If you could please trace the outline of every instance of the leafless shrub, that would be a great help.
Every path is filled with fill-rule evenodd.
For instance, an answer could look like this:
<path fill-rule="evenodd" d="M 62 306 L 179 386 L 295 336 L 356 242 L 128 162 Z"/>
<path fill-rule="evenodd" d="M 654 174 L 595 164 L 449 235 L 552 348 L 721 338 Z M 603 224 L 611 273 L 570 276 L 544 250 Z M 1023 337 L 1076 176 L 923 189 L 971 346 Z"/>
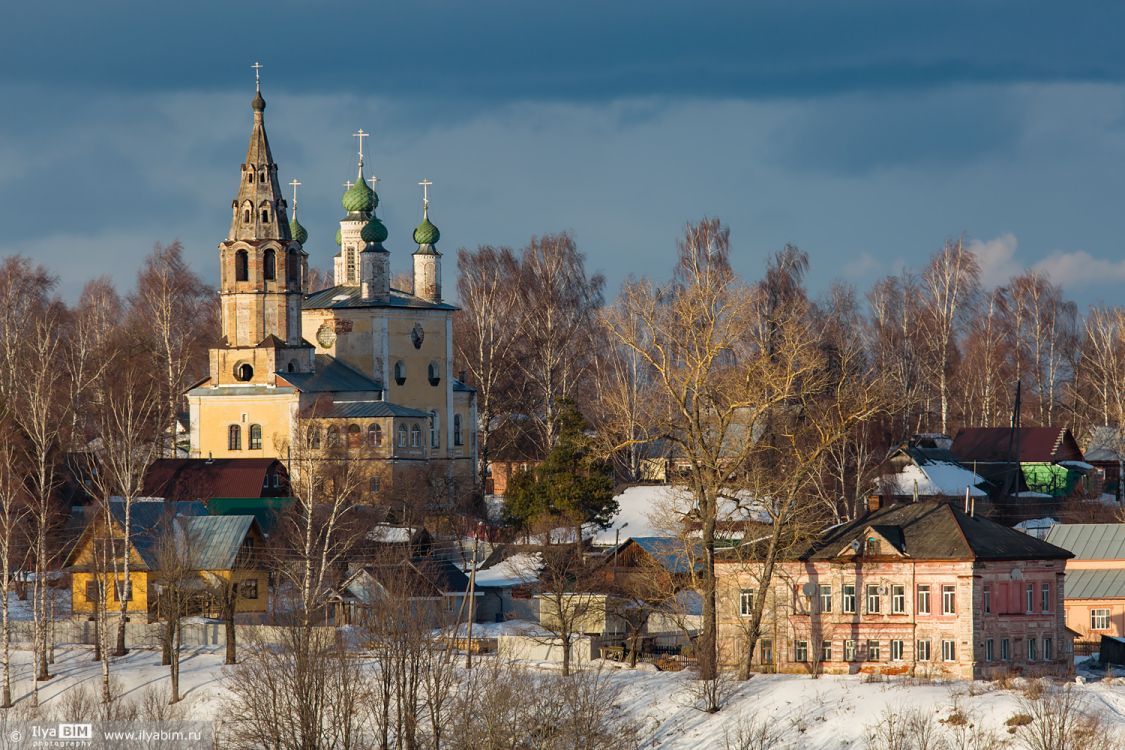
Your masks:
<path fill-rule="evenodd" d="M 630 750 L 639 746 L 641 730 L 639 725 L 625 717 L 616 705 L 617 692 L 605 674 L 597 670 L 585 670 L 567 677 L 535 672 L 498 661 L 493 661 L 472 671 L 461 686 L 451 715 L 461 718 L 448 734 L 448 747 L 454 750 L 475 750 L 479 748 L 506 748 L 512 750 L 568 750 L 573 747 L 594 750 Z"/>
<path fill-rule="evenodd" d="M 1045 690 L 1033 698 L 1025 696 L 1019 701 L 1024 714 L 1018 715 L 1021 721 L 1013 725 L 1014 716 L 1008 722 L 1009 726 L 1018 726 L 1016 733 L 1022 745 L 1029 750 L 1069 750 L 1075 748 L 1086 750 L 1110 750 L 1121 747 L 1122 734 L 1108 725 L 1102 718 L 1090 711 L 1083 696 L 1068 685 L 1061 689 Z"/>
<path fill-rule="evenodd" d="M 871 750 L 940 750 L 941 742 L 937 725 L 932 715 L 920 710 L 903 708 L 899 709 L 887 708 L 876 725 L 867 727 L 867 747 Z"/>
<path fill-rule="evenodd" d="M 148 721 L 180 721 L 186 718 L 182 703 L 169 704 L 165 693 L 154 685 L 148 685 L 140 694 L 137 699 L 139 718 Z"/>
<path fill-rule="evenodd" d="M 767 720 L 752 716 L 741 716 L 732 729 L 728 728 L 724 733 L 724 744 L 725 750 L 769 750 L 776 747 L 780 741 L 781 733 L 776 725 Z"/>

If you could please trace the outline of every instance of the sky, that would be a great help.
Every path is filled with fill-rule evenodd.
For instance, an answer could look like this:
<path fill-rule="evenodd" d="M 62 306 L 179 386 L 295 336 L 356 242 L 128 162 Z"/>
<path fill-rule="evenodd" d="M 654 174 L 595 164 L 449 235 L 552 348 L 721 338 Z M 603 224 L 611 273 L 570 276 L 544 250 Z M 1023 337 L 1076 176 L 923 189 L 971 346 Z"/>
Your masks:
<path fill-rule="evenodd" d="M 310 264 L 330 269 L 344 180 L 354 178 L 357 128 L 373 133 L 365 147 L 368 169 L 379 175 L 380 215 L 388 227 L 393 272 L 407 271 L 422 203 L 418 180 L 431 179 L 431 219 L 441 228 L 446 288 L 454 288 L 456 248 L 489 244 L 522 247 L 532 235 L 571 230 L 591 269 L 606 274 L 608 297 L 628 275 L 668 278 L 685 223 L 716 215 L 731 228 L 735 266 L 748 278 L 759 277 L 770 254 L 792 242 L 810 254 L 809 286 L 817 294 L 839 279 L 864 290 L 879 276 L 921 266 L 948 238 L 965 235 L 979 254 L 985 282 L 992 286 L 1029 267 L 1043 270 L 1081 304 L 1120 303 L 1125 279 L 1125 69 L 1125 4 L 1103 3 L 867 1 L 833 2 L 504 1 L 300 2 L 293 0 L 169 3 L 63 1 L 6 7 L 4 44 L 0 45 L 0 255 L 24 253 L 58 274 L 60 293 L 73 300 L 87 279 L 106 273 L 126 292 L 152 244 L 182 240 L 191 265 L 208 281 L 217 282 L 217 243 L 225 238 L 250 128 L 254 61 L 261 61 L 267 127 L 282 183 L 300 179 L 300 220 L 309 232 Z"/>

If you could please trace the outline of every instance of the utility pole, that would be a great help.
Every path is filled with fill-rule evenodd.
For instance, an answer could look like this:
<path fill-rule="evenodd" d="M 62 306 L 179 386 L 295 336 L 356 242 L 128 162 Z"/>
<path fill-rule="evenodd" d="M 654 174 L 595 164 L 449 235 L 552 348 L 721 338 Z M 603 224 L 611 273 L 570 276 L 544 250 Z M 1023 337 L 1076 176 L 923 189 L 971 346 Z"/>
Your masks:
<path fill-rule="evenodd" d="M 471 563 L 471 567 L 469 579 L 468 600 L 469 611 L 467 627 L 466 669 L 472 669 L 472 651 L 473 647 L 472 634 L 473 622 L 475 618 L 475 576 L 477 564 L 477 556 L 479 541 L 479 526 L 474 536 L 474 542 Z"/>

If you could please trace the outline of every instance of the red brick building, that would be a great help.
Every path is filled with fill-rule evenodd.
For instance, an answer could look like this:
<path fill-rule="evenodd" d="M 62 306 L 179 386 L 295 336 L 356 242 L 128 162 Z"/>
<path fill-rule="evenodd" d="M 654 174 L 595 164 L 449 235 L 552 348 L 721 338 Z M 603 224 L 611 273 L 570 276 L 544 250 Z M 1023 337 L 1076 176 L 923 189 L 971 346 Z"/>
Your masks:
<path fill-rule="evenodd" d="M 1067 674 L 1071 666 L 1071 646 L 1064 615 L 1064 565 L 1072 553 L 941 501 L 929 501 L 884 507 L 855 522 L 827 530 L 803 553 L 780 564 L 769 587 L 754 663 L 763 671 L 846 673 L 922 674 L 977 679 L 1007 672 Z M 759 594 L 758 563 L 729 560 L 716 564 L 719 581 L 719 644 L 724 661 L 736 664 L 746 649 L 748 617 Z"/>

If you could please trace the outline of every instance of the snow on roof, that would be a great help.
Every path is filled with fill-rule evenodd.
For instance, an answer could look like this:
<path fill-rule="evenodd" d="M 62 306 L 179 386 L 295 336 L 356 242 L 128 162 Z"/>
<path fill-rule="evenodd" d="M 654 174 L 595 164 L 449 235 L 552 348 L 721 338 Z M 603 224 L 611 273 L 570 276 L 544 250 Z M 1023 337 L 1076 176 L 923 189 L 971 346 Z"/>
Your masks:
<path fill-rule="evenodd" d="M 531 583 L 537 580 L 539 571 L 543 565 L 542 556 L 538 553 L 521 553 L 508 558 L 486 569 L 477 571 L 475 578 L 475 586 L 482 587 L 502 588 Z"/>
<path fill-rule="evenodd" d="M 365 537 L 370 541 L 391 544 L 404 544 L 410 542 L 416 530 L 410 528 L 386 525 L 384 524 L 377 524 L 371 528 Z"/>
<path fill-rule="evenodd" d="M 670 531 L 676 531 L 660 523 L 660 517 L 667 516 L 673 521 L 690 510 L 694 502 L 691 493 L 685 488 L 666 485 L 642 485 L 627 488 L 615 497 L 620 508 L 608 528 L 595 531 L 592 542 L 596 545 L 613 545 L 617 538 L 617 530 L 621 531 L 619 540 L 624 541 L 629 538 L 668 536 Z M 751 521 L 766 524 L 770 524 L 770 518 L 759 500 L 754 499 L 747 491 L 731 492 L 719 500 L 719 522 Z"/>
<path fill-rule="evenodd" d="M 910 496 L 914 494 L 916 482 L 918 495 L 926 497 L 963 497 L 967 486 L 971 497 L 986 497 L 987 493 L 978 486 L 987 481 L 974 472 L 956 464 L 945 462 L 932 462 L 924 465 L 906 464 L 900 473 L 887 474 L 882 477 L 882 490 L 893 495 Z"/>
<path fill-rule="evenodd" d="M 1091 464 L 1084 461 L 1074 460 L 1065 460 L 1058 463 L 1063 466 L 1077 470 L 1088 471 L 1093 470 L 1095 467 Z"/>

